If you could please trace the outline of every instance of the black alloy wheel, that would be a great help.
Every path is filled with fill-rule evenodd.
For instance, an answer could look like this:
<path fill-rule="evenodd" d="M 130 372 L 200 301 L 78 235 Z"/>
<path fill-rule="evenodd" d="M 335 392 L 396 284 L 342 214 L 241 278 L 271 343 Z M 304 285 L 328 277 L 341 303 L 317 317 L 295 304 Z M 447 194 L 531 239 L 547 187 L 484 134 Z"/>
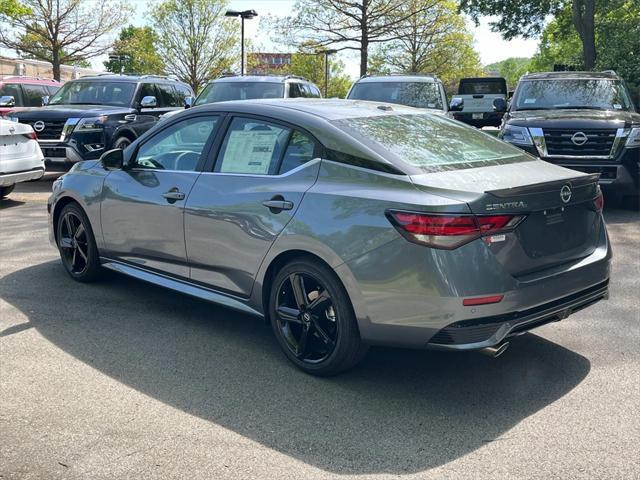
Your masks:
<path fill-rule="evenodd" d="M 87 282 L 96 278 L 100 271 L 100 267 L 96 245 L 88 219 L 80 207 L 73 203 L 65 206 L 59 216 L 56 231 L 56 236 L 62 263 L 66 270 L 74 279 Z"/>

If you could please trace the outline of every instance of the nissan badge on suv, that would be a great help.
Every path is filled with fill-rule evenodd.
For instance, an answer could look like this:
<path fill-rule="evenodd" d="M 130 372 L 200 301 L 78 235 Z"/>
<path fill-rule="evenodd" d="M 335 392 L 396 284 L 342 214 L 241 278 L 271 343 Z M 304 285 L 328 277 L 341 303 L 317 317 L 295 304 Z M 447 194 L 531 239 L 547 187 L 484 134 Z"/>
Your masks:
<path fill-rule="evenodd" d="M 546 161 L 587 173 L 596 173 L 600 175 L 600 183 L 611 196 L 617 199 L 627 196 L 637 197 L 639 189 L 640 147 L 640 115 L 636 111 L 623 80 L 613 72 L 555 72 L 531 74 L 522 77 L 516 89 L 509 110 L 504 118 L 499 137 Z"/>
<path fill-rule="evenodd" d="M 193 92 L 189 85 L 164 77 L 155 76 L 97 75 L 68 82 L 50 98 L 47 107 L 19 109 L 9 114 L 9 119 L 31 125 L 37 135 L 48 169 L 66 171 L 75 163 L 83 160 L 96 159 L 105 151 L 114 148 L 125 148 L 156 123 L 159 116 L 169 111 L 183 108 L 191 103 Z"/>

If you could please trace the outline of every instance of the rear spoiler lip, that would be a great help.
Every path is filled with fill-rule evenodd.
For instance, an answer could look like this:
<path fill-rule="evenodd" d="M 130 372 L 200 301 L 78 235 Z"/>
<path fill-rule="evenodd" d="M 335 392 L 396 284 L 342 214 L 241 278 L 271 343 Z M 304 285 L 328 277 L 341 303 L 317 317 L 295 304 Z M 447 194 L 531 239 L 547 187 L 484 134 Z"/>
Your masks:
<path fill-rule="evenodd" d="M 489 190 L 484 193 L 501 198 L 506 198 L 514 196 L 520 196 L 535 195 L 560 189 L 563 185 L 568 185 L 573 189 L 585 187 L 598 183 L 600 175 L 598 172 L 593 174 L 586 174 L 582 176 L 554 181 L 543 182 L 539 183 L 510 188 L 495 190 Z"/>

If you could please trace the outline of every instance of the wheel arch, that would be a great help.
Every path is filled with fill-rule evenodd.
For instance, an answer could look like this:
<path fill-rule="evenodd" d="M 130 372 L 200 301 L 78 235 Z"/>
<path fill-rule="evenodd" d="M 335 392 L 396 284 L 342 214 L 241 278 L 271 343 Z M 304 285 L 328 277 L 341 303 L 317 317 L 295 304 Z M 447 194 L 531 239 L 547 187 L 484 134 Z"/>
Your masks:
<path fill-rule="evenodd" d="M 127 138 L 133 142 L 138 138 L 134 131 L 129 128 L 125 127 L 120 128 L 115 130 L 113 135 L 111 139 L 110 146 L 114 145 L 117 139 L 123 137 Z"/>

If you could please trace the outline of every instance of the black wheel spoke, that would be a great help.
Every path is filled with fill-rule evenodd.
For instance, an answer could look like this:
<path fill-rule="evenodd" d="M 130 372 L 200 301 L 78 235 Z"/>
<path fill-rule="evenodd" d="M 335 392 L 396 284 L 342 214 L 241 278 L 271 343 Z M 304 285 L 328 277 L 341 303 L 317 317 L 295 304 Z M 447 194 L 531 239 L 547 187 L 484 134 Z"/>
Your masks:
<path fill-rule="evenodd" d="M 331 302 L 331 298 L 326 290 L 323 290 L 307 307 L 307 309 L 317 315 L 325 308 L 327 308 Z"/>
<path fill-rule="evenodd" d="M 74 239 L 77 241 L 80 237 L 82 235 L 85 233 L 84 226 L 83 224 L 79 224 L 74 234 Z"/>
<path fill-rule="evenodd" d="M 302 330 L 302 332 L 298 344 L 296 351 L 296 356 L 299 358 L 304 358 L 307 348 L 308 339 L 309 335 L 309 329 L 306 325 Z"/>
<path fill-rule="evenodd" d="M 297 305 L 300 310 L 305 308 L 308 300 L 304 285 L 304 280 L 301 274 L 296 273 L 289 276 L 289 280 L 290 280 L 294 297 Z"/>
<path fill-rule="evenodd" d="M 86 264 L 88 257 L 86 253 L 84 252 L 83 251 L 80 245 L 78 245 L 77 248 L 77 252 L 78 252 L 85 263 Z"/>
<path fill-rule="evenodd" d="M 335 343 L 325 331 L 320 324 L 318 320 L 314 318 L 312 321 L 313 327 L 315 331 L 318 335 L 321 340 L 325 345 L 331 349 L 335 346 Z"/>
<path fill-rule="evenodd" d="M 280 306 L 277 310 L 277 314 L 282 321 L 289 322 L 298 323 L 302 323 L 299 317 L 300 311 L 297 309 L 284 306 Z"/>
<path fill-rule="evenodd" d="M 59 244 L 63 260 L 70 271 L 75 274 L 80 274 L 85 271 L 89 264 L 89 244 L 87 231 L 82 219 L 74 213 L 70 211 L 63 216 L 59 229 Z"/>

